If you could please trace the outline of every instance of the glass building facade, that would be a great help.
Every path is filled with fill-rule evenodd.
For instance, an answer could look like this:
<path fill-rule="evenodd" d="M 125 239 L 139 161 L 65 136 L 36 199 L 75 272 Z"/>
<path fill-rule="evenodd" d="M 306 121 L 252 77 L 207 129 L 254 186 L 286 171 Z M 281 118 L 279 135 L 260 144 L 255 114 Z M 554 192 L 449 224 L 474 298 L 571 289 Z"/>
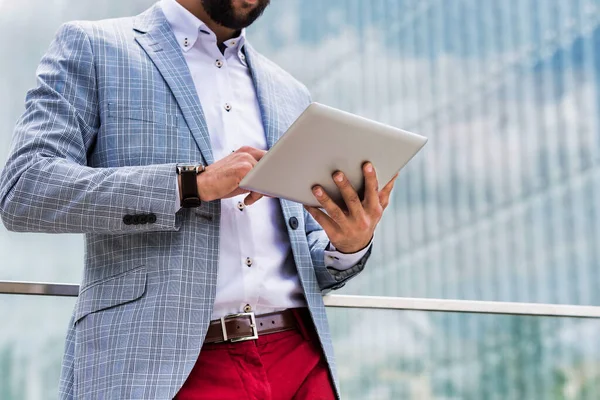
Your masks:
<path fill-rule="evenodd" d="M 248 32 L 254 46 L 306 84 L 317 101 L 427 136 L 430 142 L 401 173 L 391 204 L 377 233 L 374 254 L 365 272 L 342 290 L 346 294 L 589 305 L 600 306 L 600 0 L 275 0 L 263 18 Z M 368 311 L 329 309 L 344 399 L 600 399 L 600 321 L 590 319 L 502 316 L 396 311 Z M 23 108 L 24 92 L 35 84 L 35 68 L 61 22 L 77 19 L 94 19 L 132 15 L 153 4 L 149 1 L 25 0 L 0 0 L 0 163 L 7 157 L 12 129 Z M 0 295 L 0 399 L 55 399 L 65 329 L 75 300 Z M 78 282 L 83 268 L 83 237 L 8 233 L 0 226 L 0 280 Z"/>

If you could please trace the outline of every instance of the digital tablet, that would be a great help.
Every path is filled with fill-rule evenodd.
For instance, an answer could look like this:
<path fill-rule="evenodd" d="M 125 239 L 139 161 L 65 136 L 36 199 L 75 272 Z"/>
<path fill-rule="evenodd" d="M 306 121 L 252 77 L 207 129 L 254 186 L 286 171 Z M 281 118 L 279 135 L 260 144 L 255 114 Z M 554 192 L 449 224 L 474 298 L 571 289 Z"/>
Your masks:
<path fill-rule="evenodd" d="M 337 187 L 332 178 L 332 174 L 337 171 L 344 172 L 355 189 L 362 195 L 364 188 L 363 164 L 368 161 L 373 164 L 377 174 L 380 190 L 399 171 L 405 166 L 427 141 L 425 137 L 317 103 L 312 103 L 299 117 L 245 177 L 240 184 L 241 188 L 274 197 L 286 199 L 306 205 L 321 207 L 312 192 L 312 187 L 317 184 L 321 185 L 335 202 L 341 205 L 345 204 Z"/>

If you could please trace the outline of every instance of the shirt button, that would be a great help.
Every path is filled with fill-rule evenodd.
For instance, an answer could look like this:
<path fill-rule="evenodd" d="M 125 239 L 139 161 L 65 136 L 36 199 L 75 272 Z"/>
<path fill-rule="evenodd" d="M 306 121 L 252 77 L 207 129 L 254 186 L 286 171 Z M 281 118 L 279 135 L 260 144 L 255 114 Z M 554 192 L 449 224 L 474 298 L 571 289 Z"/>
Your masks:
<path fill-rule="evenodd" d="M 228 113 L 232 108 L 232 106 L 228 103 L 227 102 L 224 106 L 225 109 Z"/>
<path fill-rule="evenodd" d="M 252 307 L 248 304 L 247 303 L 243 309 L 245 313 L 246 312 L 247 313 L 252 312 Z"/>
<path fill-rule="evenodd" d="M 215 64 L 217 66 L 215 67 L 221 68 L 224 64 L 222 60 L 216 60 Z"/>
<path fill-rule="evenodd" d="M 245 262 L 248 267 L 251 267 L 253 263 L 252 259 L 249 257 L 247 257 Z"/>
<path fill-rule="evenodd" d="M 237 203 L 237 208 L 241 211 L 243 211 L 245 207 L 245 204 L 241 201 Z"/>
<path fill-rule="evenodd" d="M 241 60 L 245 60 L 246 58 L 244 54 L 240 52 L 239 56 Z"/>
<path fill-rule="evenodd" d="M 295 217 L 291 217 L 288 222 L 290 227 L 294 230 L 296 230 L 298 228 L 299 224 L 299 222 L 297 218 Z"/>

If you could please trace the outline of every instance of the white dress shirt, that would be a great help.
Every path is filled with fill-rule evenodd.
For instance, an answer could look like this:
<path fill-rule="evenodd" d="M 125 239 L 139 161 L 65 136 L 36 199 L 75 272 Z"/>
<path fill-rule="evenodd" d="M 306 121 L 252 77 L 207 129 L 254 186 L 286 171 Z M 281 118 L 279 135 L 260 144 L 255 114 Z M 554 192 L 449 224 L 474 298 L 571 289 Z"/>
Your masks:
<path fill-rule="evenodd" d="M 212 318 L 216 319 L 222 316 L 247 310 L 262 314 L 289 308 L 307 306 L 291 250 L 291 245 L 278 199 L 264 198 L 248 208 L 243 204 L 244 194 L 233 198 L 221 200 L 221 225 L 219 263 L 216 296 Z M 266 150 L 267 144 L 258 101 L 251 74 L 241 50 L 245 41 L 245 30 L 237 37 L 226 41 L 224 54 L 219 50 L 216 35 L 200 20 L 174 0 L 162 0 L 161 7 L 180 45 L 192 76 L 206 120 L 215 160 L 220 160 L 244 145 Z M 335 251 L 325 251 L 325 265 L 341 270 L 353 267 L 366 253 L 368 248 L 354 254 L 345 254 Z"/>

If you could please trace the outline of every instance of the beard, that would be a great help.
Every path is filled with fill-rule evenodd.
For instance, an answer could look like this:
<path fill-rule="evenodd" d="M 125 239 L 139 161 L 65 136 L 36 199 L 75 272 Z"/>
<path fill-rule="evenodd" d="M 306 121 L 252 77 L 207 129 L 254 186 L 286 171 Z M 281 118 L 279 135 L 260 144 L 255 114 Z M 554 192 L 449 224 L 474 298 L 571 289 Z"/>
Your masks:
<path fill-rule="evenodd" d="M 270 4 L 270 0 L 259 0 L 249 12 L 245 13 L 242 11 L 253 6 L 250 6 L 239 9 L 234 8 L 233 4 L 233 0 L 201 0 L 203 6 L 207 14 L 213 21 L 224 27 L 236 30 L 240 30 L 250 25 L 261 16 L 266 8 Z"/>

